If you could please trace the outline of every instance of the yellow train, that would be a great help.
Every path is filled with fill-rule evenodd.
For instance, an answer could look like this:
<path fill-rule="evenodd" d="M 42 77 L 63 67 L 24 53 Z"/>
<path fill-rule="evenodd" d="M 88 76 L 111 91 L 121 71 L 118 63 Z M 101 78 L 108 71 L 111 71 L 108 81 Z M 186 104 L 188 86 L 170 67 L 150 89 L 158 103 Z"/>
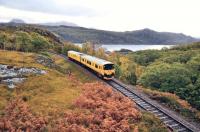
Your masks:
<path fill-rule="evenodd" d="M 82 53 L 74 51 L 68 51 L 68 58 L 74 61 L 78 62 L 87 67 L 93 70 L 96 74 L 104 79 L 108 80 L 112 79 L 115 73 L 114 64 L 111 62 L 95 57 Z"/>

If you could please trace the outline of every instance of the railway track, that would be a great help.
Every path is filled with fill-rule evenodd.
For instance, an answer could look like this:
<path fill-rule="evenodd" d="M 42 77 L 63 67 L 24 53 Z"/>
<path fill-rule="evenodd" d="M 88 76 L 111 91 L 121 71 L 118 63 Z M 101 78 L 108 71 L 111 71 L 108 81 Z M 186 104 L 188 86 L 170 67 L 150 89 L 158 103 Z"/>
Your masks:
<path fill-rule="evenodd" d="M 153 104 L 145 99 L 140 95 L 137 93 L 133 91 L 125 85 L 118 81 L 119 80 L 114 79 L 110 81 L 106 81 L 107 83 L 115 89 L 131 99 L 132 100 L 141 108 L 155 115 L 169 127 L 172 131 L 179 132 L 200 132 L 195 127 L 188 123 L 184 121 L 182 121 L 176 117 L 175 117 L 171 115 L 166 111 Z"/>
<path fill-rule="evenodd" d="M 130 88 L 126 85 L 115 79 L 113 79 L 109 81 L 103 81 L 105 82 L 111 86 L 116 90 L 120 92 L 124 95 L 128 97 L 136 103 L 140 108 L 153 114 L 159 118 L 160 118 L 160 120 L 166 124 L 170 130 L 177 132 L 200 132 L 197 128 L 181 118 L 167 110 L 163 108 L 157 104 L 155 104 L 151 101 L 148 99 L 147 99 L 131 88 Z M 67 56 L 63 55 L 59 55 L 67 60 L 68 60 Z M 76 64 L 79 66 L 81 65 Z M 72 62 L 71 60 L 70 62 Z"/>

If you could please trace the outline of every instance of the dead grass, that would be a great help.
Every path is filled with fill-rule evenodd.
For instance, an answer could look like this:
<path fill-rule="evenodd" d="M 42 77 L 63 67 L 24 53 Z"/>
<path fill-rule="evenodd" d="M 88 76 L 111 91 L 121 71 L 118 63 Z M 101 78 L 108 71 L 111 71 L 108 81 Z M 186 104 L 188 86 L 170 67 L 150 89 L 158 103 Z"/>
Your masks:
<path fill-rule="evenodd" d="M 14 65 L 17 66 L 32 67 L 43 68 L 45 67 L 35 62 L 35 58 L 34 60 L 35 54 L 33 53 L 27 53 L 12 51 L 6 51 L 0 50 L 0 64 Z"/>
<path fill-rule="evenodd" d="M 71 81 L 69 78 L 58 72 L 56 72 L 52 70 L 48 70 L 48 74 L 40 76 L 34 76 L 29 78 L 26 82 L 19 86 L 20 90 L 20 96 L 21 96 L 27 100 L 28 100 L 28 103 L 33 111 L 43 115 L 52 115 L 52 114 L 56 109 L 57 114 L 62 113 L 66 109 L 70 108 L 72 101 L 80 94 L 81 90 L 77 84 L 73 84 L 76 82 Z"/>

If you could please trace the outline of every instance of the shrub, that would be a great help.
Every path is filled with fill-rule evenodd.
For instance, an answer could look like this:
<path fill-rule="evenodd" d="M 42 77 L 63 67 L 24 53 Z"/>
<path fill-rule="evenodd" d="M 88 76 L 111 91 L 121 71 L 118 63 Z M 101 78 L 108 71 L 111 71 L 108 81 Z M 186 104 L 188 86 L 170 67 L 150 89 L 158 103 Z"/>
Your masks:
<path fill-rule="evenodd" d="M 143 66 L 146 66 L 150 64 L 160 57 L 161 56 L 159 52 L 157 52 L 154 50 L 147 50 L 145 51 L 137 52 L 134 56 L 134 61 L 139 64 Z"/>
<path fill-rule="evenodd" d="M 191 74 L 189 70 L 187 68 L 180 64 L 171 64 L 171 65 L 163 63 L 159 63 L 161 64 L 156 64 L 148 67 L 144 73 L 142 75 L 139 81 L 139 82 L 145 86 L 150 87 L 164 91 L 175 93 L 179 91 L 181 89 L 179 88 L 184 88 L 191 83 Z"/>
<path fill-rule="evenodd" d="M 130 131 L 131 129 L 130 124 L 134 124 L 138 122 L 139 122 L 141 115 L 132 101 L 125 97 L 120 94 L 115 93 L 112 89 L 105 85 L 101 83 L 88 83 L 83 86 L 84 91 L 82 95 L 74 102 L 74 107 L 80 109 L 81 109 L 81 114 L 80 111 L 72 112 L 66 112 L 64 116 L 60 121 L 56 123 L 56 129 L 65 131 L 70 129 L 73 128 L 77 130 L 78 131 L 86 131 L 84 130 L 93 131 Z"/>
<path fill-rule="evenodd" d="M 13 100 L 8 104 L 8 105 L 5 110 L 4 113 L 3 117 L 0 118 L 0 130 L 7 131 L 42 131 L 44 130 L 46 126 L 46 122 L 44 118 L 37 116 L 33 115 L 25 102 L 18 98 Z"/>

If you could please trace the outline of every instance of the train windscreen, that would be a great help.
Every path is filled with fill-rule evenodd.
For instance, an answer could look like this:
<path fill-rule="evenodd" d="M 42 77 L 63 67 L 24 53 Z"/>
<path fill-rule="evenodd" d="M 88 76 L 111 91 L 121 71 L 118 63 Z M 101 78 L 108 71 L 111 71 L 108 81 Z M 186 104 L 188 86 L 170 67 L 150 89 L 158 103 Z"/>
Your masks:
<path fill-rule="evenodd" d="M 104 66 L 104 70 L 110 70 L 114 69 L 114 64 L 105 64 Z"/>

